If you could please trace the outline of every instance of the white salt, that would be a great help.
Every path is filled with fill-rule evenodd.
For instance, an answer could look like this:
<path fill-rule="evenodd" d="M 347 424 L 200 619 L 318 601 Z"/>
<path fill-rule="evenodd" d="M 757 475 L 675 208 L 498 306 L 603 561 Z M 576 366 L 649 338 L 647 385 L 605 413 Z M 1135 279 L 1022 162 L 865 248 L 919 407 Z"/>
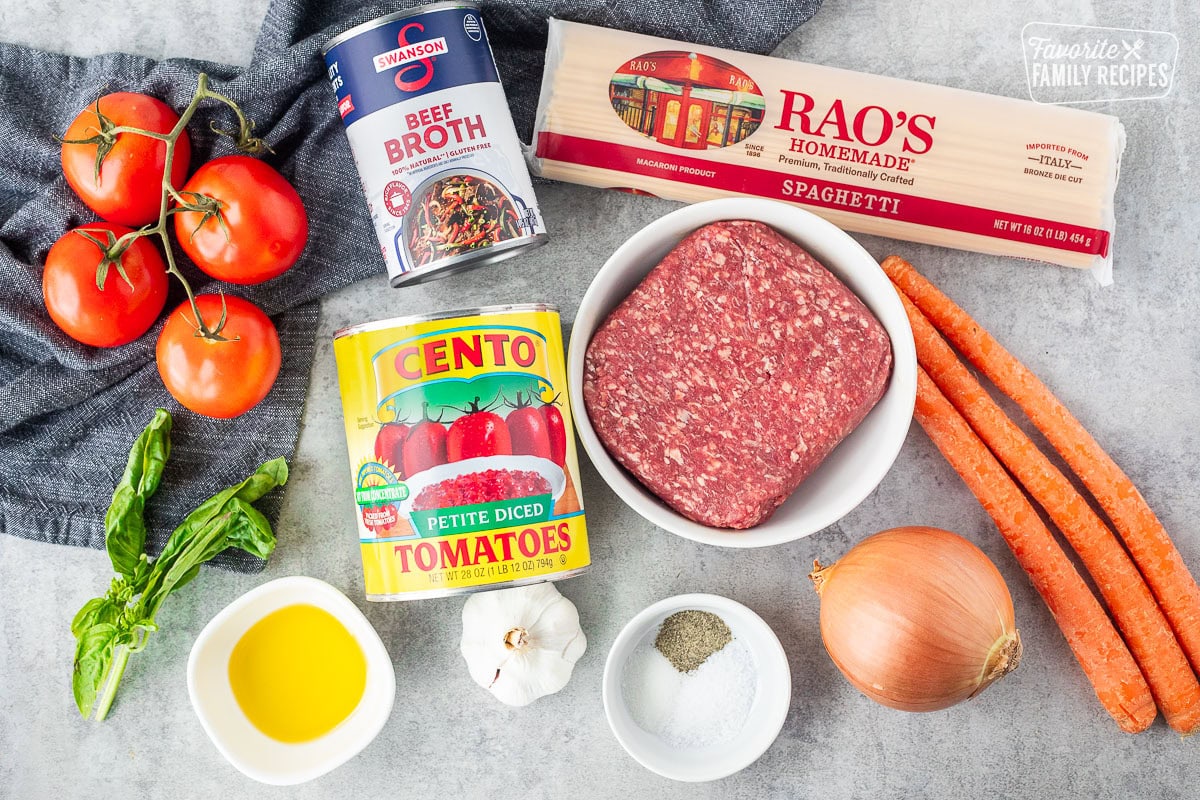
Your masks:
<path fill-rule="evenodd" d="M 623 697 L 633 719 L 643 729 L 654 734 L 665 725 L 673 712 L 677 697 L 681 689 L 681 674 L 653 644 L 653 637 L 648 637 L 633 653 L 625 667 L 622 684 Z"/>
<path fill-rule="evenodd" d="M 622 678 L 622 693 L 632 718 L 642 729 L 678 749 L 696 749 L 734 741 L 744 728 L 756 694 L 757 672 L 752 651 L 737 638 L 709 657 L 701 666 L 689 673 L 680 673 L 654 645 L 654 636 L 648 636 L 635 649 L 625 667 Z"/>

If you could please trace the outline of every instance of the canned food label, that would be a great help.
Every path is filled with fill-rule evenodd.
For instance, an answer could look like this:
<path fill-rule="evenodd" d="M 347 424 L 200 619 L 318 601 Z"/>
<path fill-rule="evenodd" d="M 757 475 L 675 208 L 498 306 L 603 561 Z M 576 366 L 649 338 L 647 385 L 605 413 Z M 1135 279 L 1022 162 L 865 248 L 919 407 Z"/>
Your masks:
<path fill-rule="evenodd" d="M 333 45 L 326 54 L 328 77 L 334 89 L 388 270 L 393 278 L 545 233 L 545 229 L 479 12 L 470 6 L 433 9 L 374 26 Z"/>
<path fill-rule="evenodd" d="M 564 366 L 560 322 L 553 311 L 529 310 L 417 322 L 339 336 L 334 343 L 342 397 L 367 595 L 377 597 L 495 585 L 546 578 L 578 570 L 590 563 Z"/>

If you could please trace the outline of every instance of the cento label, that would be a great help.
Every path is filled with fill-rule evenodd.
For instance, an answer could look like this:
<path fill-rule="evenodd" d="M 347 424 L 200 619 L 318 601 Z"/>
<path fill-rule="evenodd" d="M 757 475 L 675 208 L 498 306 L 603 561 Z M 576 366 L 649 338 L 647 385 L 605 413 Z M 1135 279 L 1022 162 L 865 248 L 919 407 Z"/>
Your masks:
<path fill-rule="evenodd" d="M 560 323 L 556 310 L 531 304 L 376 323 L 338 332 L 334 344 L 345 420 L 357 523 L 368 599 L 404 599 L 560 577 L 578 572 L 590 563 L 566 383 Z"/>
<path fill-rule="evenodd" d="M 428 391 L 434 391 L 439 378 L 453 378 L 454 383 L 473 382 L 477 389 L 494 388 L 500 393 L 508 383 L 524 383 L 526 393 L 550 381 L 546 352 L 546 338 L 540 331 L 509 325 L 466 325 L 462 327 L 435 331 L 396 342 L 373 355 L 372 360 L 381 413 L 389 407 L 398 408 L 408 391 L 415 386 L 428 385 Z M 458 394 L 450 384 L 444 384 L 443 392 Z"/>

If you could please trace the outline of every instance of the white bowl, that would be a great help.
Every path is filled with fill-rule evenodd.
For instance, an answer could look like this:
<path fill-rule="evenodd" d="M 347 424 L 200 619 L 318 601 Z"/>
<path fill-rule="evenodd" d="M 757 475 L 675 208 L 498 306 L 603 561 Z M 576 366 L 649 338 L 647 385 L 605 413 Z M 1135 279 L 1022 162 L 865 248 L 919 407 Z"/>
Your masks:
<path fill-rule="evenodd" d="M 395 696 L 395 677 L 391 659 L 378 635 L 361 611 L 341 592 L 323 581 L 301 576 L 272 580 L 244 594 L 216 615 L 200 633 L 191 651 L 187 671 L 189 696 L 203 728 L 223 756 L 246 776 L 270 785 L 293 785 L 317 778 L 349 760 L 373 740 L 390 716 Z M 266 736 L 251 723 L 237 703 L 229 680 L 228 665 L 233 648 L 248 629 L 272 611 L 302 602 L 325 610 L 344 625 L 361 647 L 366 660 L 366 684 L 362 698 L 352 714 L 328 733 L 310 742 L 284 743 Z"/>
<path fill-rule="evenodd" d="M 568 361 L 568 384 L 572 410 L 581 442 L 599 473 L 622 500 L 650 522 L 673 533 L 695 541 L 727 547 L 759 547 L 792 541 L 823 529 L 839 521 L 871 493 L 891 467 L 907 435 L 915 405 L 917 364 L 911 328 L 896 291 L 874 258 L 845 232 L 814 214 L 780 202 L 754 198 L 725 198 L 688 205 L 645 226 L 615 251 L 598 272 L 581 301 L 570 338 Z M 849 287 L 876 316 L 892 340 L 893 370 L 883 397 L 856 429 L 851 432 L 765 523 L 744 531 L 709 527 L 683 517 L 656 497 L 611 457 L 592 428 L 583 399 L 584 354 L 596 329 L 678 242 L 693 231 L 713 221 L 746 219 L 764 222 L 803 247 Z"/>
<path fill-rule="evenodd" d="M 695 782 L 715 780 L 737 772 L 757 760 L 776 739 L 788 714 L 791 694 L 791 680 L 787 656 L 773 630 L 752 610 L 728 598 L 709 594 L 685 594 L 664 599 L 639 612 L 619 633 L 608 654 L 603 675 L 603 704 L 610 727 L 622 747 L 641 765 L 665 777 L 678 781 Z M 742 640 L 753 654 L 757 670 L 756 695 L 742 731 L 734 741 L 693 749 L 677 749 L 640 727 L 634 720 L 625 702 L 622 687 L 623 671 L 632 653 L 646 637 L 653 637 L 664 620 L 675 612 L 692 609 L 711 612 L 724 620 L 735 638 Z"/>

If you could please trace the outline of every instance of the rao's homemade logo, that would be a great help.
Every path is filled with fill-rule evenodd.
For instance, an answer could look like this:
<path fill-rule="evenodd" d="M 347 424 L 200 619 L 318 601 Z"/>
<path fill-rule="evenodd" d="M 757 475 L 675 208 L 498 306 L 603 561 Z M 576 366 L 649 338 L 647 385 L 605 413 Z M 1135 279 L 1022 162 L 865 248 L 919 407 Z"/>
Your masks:
<path fill-rule="evenodd" d="M 914 157 L 927 153 L 934 145 L 935 116 L 872 104 L 858 106 L 848 105 L 840 98 L 819 102 L 811 95 L 800 91 L 782 90 L 783 103 L 776 129 L 803 134 L 792 138 L 789 150 L 793 153 L 828 158 L 865 166 L 907 172 L 914 161 Z M 890 148 L 900 153 L 880 152 L 875 148 Z"/>
<path fill-rule="evenodd" d="M 520 327 L 498 326 L 475 326 L 434 331 L 394 343 L 380 350 L 372 359 L 377 395 L 377 410 L 381 419 L 404 418 L 406 414 L 398 412 L 406 406 L 404 395 L 410 388 L 423 387 L 419 393 L 426 401 L 437 387 L 448 395 L 447 400 L 460 404 L 471 395 L 487 396 L 492 387 L 483 384 L 499 381 L 509 383 L 512 377 L 530 378 L 535 389 L 551 386 L 545 336 L 537 331 Z M 420 412 L 411 415 L 419 418 Z"/>
<path fill-rule="evenodd" d="M 447 53 L 448 49 L 445 37 L 441 37 L 413 42 L 408 42 L 409 32 L 414 29 L 421 34 L 425 29 L 421 23 L 413 22 L 402 27 L 397 35 L 398 48 L 373 56 L 373 62 L 376 73 L 381 73 L 391 69 L 399 68 L 394 78 L 396 87 L 406 92 L 419 91 L 429 84 L 433 77 L 434 71 L 433 57 Z"/>

